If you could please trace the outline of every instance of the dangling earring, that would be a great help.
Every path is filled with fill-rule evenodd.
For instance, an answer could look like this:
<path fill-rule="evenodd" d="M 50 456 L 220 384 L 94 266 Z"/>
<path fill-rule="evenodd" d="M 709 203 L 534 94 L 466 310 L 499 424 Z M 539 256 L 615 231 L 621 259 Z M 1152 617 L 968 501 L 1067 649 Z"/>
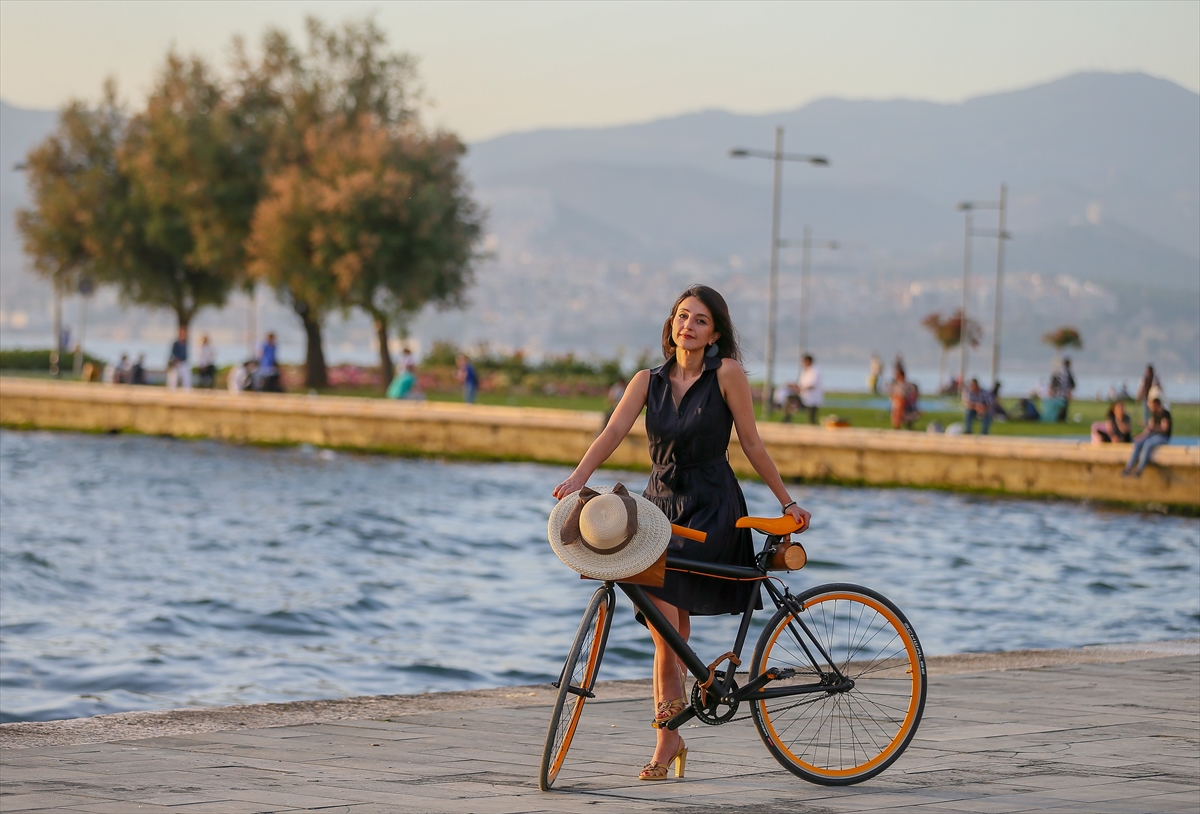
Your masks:
<path fill-rule="evenodd" d="M 706 351 L 706 357 L 715 357 L 719 352 L 716 342 L 712 342 L 708 347 Z"/>

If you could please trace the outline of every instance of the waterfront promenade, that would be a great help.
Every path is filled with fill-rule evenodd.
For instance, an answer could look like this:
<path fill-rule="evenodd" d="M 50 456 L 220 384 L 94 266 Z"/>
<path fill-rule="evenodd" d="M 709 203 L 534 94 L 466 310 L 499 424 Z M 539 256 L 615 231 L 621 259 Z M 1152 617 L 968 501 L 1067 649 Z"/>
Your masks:
<path fill-rule="evenodd" d="M 218 439 L 241 443 L 300 444 L 365 451 L 489 460 L 517 460 L 575 464 L 604 424 L 601 413 L 288 394 L 241 394 L 0 378 L 0 425 L 13 428 L 119 432 Z M 908 486 L 982 491 L 1019 496 L 1049 496 L 1171 508 L 1191 513 L 1200 512 L 1200 447 L 1162 447 L 1142 478 L 1120 477 L 1129 449 L 1123 446 L 1006 437 L 946 436 L 869 429 L 830 429 L 769 423 L 759 430 L 782 476 L 811 482 Z M 639 422 L 609 460 L 609 466 L 642 469 L 649 467 L 644 426 Z M 730 445 L 730 463 L 741 477 L 754 474 L 735 438 Z"/>
<path fill-rule="evenodd" d="M 548 686 L 505 688 L 489 691 L 117 715 L 71 721 L 0 725 L 0 812 L 26 811 L 215 813 L 329 811 L 369 814 L 376 812 L 725 812 L 729 814 L 828 814 L 835 812 L 1009 812 L 1042 811 L 1149 814 L 1200 809 L 1200 639 L 1152 644 L 930 658 L 930 687 L 925 716 L 915 740 L 900 761 L 878 778 L 853 788 L 829 788 L 808 784 L 783 771 L 767 753 L 749 720 L 718 727 L 690 726 L 683 731 L 692 751 L 683 781 L 638 782 L 636 771 L 649 754 L 649 682 L 603 682 L 587 711 L 554 792 L 536 790 L 537 766 L 552 696 Z"/>

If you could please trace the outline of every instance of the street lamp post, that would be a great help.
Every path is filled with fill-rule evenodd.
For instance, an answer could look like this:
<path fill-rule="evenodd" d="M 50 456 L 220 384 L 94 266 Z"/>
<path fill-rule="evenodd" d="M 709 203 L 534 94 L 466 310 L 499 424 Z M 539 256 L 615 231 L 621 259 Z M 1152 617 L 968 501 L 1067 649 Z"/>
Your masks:
<path fill-rule="evenodd" d="M 810 297 L 809 286 L 811 267 L 811 250 L 815 247 L 835 250 L 839 247 L 836 241 L 825 241 L 819 244 L 814 244 L 812 240 L 811 227 L 805 225 L 802 242 L 801 283 L 800 287 L 801 295 L 799 344 L 801 359 L 809 351 L 808 342 L 808 318 Z"/>
<path fill-rule="evenodd" d="M 977 236 L 997 238 L 998 244 L 991 369 L 992 386 L 996 383 L 998 375 L 999 339 L 1001 324 L 1001 306 L 1004 253 L 1004 242 L 1013 236 L 1006 231 L 1006 215 L 1007 193 L 1006 185 L 1001 184 L 999 201 L 991 202 L 967 201 L 959 203 L 957 209 L 965 213 L 965 237 L 963 286 L 960 337 L 960 388 L 964 385 L 967 368 L 968 340 L 968 298 L 970 269 L 971 265 L 972 237 Z M 999 228 L 994 231 L 973 229 L 972 213 L 976 210 L 999 210 Z"/>
<path fill-rule="evenodd" d="M 730 156 L 736 158 L 768 158 L 774 161 L 774 176 L 768 300 L 768 318 L 766 348 L 766 368 L 762 396 L 764 420 L 770 415 L 775 353 L 776 309 L 778 285 L 778 251 L 780 247 L 779 231 L 781 200 L 782 161 L 798 161 L 817 166 L 829 166 L 828 158 L 815 155 L 789 154 L 783 152 L 784 128 L 777 125 L 775 137 L 775 148 L 773 152 L 741 148 L 731 149 Z"/>
<path fill-rule="evenodd" d="M 1000 343 L 1004 262 L 1005 248 L 1005 241 L 1012 238 L 1006 230 L 1006 214 L 1007 192 L 1006 185 L 1002 183 L 1000 189 L 999 212 L 997 239 L 998 244 L 997 253 L 996 284 L 994 308 L 993 343 L 991 365 L 991 382 L 994 389 L 998 381 L 998 376 L 1000 352 Z"/>

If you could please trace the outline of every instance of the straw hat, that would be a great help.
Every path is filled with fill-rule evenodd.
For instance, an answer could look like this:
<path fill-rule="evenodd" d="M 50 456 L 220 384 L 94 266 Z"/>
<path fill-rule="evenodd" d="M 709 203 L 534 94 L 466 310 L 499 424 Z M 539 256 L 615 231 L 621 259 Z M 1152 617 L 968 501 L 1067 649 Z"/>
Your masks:
<path fill-rule="evenodd" d="M 671 538 L 671 523 L 659 508 L 639 495 L 630 495 L 624 486 L 619 483 L 612 487 L 585 488 L 562 499 L 551 512 L 548 524 L 548 539 L 555 553 L 568 567 L 590 578 L 602 580 L 619 580 L 635 575 L 652 566 L 664 552 Z"/>

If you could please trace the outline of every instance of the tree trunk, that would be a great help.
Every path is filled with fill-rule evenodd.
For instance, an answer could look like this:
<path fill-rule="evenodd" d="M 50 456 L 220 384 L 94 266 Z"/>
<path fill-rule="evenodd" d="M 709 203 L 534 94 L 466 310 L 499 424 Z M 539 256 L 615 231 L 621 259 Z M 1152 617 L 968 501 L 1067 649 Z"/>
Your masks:
<path fill-rule="evenodd" d="M 372 314 L 379 344 L 381 368 L 382 388 L 385 393 L 395 374 L 395 370 L 388 346 L 388 321 L 385 314 L 378 312 L 373 312 Z"/>
<path fill-rule="evenodd" d="M 944 377 L 944 369 L 947 350 L 943 345 L 941 352 L 939 362 L 938 390 L 941 391 L 944 385 L 945 380 Z"/>
<path fill-rule="evenodd" d="M 295 301 L 294 308 L 301 319 L 305 330 L 307 343 L 306 354 L 305 387 L 315 389 L 323 389 L 328 387 L 327 369 L 323 349 L 321 321 L 319 315 L 305 303 Z"/>

